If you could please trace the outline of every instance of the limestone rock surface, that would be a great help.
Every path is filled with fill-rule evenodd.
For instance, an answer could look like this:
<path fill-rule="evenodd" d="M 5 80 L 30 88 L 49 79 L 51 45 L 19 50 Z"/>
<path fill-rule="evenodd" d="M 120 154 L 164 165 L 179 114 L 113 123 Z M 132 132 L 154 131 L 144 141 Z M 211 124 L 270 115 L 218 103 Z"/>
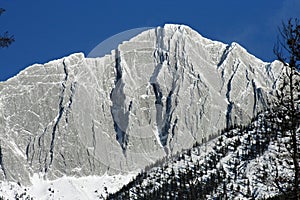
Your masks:
<path fill-rule="evenodd" d="M 237 124 L 246 124 L 258 112 L 266 107 L 272 98 L 280 72 L 280 62 L 267 63 L 253 56 L 236 42 L 229 45 L 207 39 L 187 26 L 167 24 L 144 32 L 121 44 L 110 54 L 100 58 L 86 58 L 81 52 L 44 64 L 37 64 L 27 68 L 14 77 L 0 84 L 0 179 L 20 182 L 30 185 L 30 178 L 35 172 L 49 179 L 65 176 L 81 176 L 125 173 L 141 169 L 165 156 L 190 147 L 197 141 L 201 143 L 217 135 L 219 130 Z"/>

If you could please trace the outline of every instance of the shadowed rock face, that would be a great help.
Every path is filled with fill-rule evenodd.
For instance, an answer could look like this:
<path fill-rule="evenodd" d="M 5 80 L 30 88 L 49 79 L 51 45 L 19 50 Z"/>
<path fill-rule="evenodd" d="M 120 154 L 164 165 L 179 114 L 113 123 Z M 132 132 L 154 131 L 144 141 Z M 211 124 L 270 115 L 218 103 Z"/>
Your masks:
<path fill-rule="evenodd" d="M 276 89 L 276 81 L 279 74 L 280 64 L 277 62 L 265 63 L 251 55 L 236 43 L 228 45 L 204 38 L 188 27 L 176 25 L 165 25 L 142 33 L 121 45 L 109 55 L 101 58 L 86 58 L 80 53 L 42 65 L 31 66 L 5 82 L 0 83 L 0 178 L 30 184 L 30 177 L 36 172 L 52 180 L 63 175 L 78 176 L 124 173 L 142 168 L 158 159 L 182 149 L 190 147 L 196 141 L 201 142 L 217 134 L 219 130 L 231 125 L 247 123 L 257 112 L 267 106 L 272 90 Z"/>

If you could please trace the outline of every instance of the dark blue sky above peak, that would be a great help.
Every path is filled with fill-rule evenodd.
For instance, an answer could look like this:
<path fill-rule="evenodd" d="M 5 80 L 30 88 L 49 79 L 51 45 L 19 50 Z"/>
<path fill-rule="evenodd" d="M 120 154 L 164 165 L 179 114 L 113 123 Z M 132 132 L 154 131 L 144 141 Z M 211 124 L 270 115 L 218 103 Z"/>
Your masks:
<path fill-rule="evenodd" d="M 272 50 L 278 34 L 278 28 L 282 22 L 291 17 L 300 18 L 300 0 L 257 0 L 245 1 L 235 0 L 227 1 L 221 0 L 199 1 L 160 0 L 142 1 L 133 0 L 127 1 L 121 1 L 117 0 L 111 1 L 89 0 L 85 1 L 73 0 L 54 0 L 50 1 L 34 0 L 27 1 L 13 0 L 0 0 L 0 6 L 7 10 L 0 18 L 0 33 L 7 31 L 15 36 L 16 41 L 8 48 L 0 49 L 0 81 L 13 76 L 26 67 L 35 63 L 43 63 L 77 52 L 82 52 L 86 55 L 102 41 L 116 34 L 133 28 L 162 26 L 166 23 L 184 24 L 190 26 L 205 37 L 226 43 L 237 42 L 257 57 L 265 61 L 271 61 L 275 59 Z"/>

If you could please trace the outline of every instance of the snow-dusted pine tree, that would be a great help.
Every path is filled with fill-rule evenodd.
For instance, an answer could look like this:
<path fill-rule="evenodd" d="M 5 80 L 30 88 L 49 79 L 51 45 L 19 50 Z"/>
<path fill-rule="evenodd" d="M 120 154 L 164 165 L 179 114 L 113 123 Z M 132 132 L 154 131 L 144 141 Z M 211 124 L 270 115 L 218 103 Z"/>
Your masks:
<path fill-rule="evenodd" d="M 285 146 L 290 155 L 283 159 L 292 160 L 292 164 L 291 166 L 293 173 L 293 178 L 292 187 L 289 192 L 288 188 L 284 188 L 285 184 L 281 184 L 280 179 L 275 183 L 282 192 L 291 194 L 293 199 L 300 199 L 299 187 L 300 155 L 299 157 L 300 141 L 300 127 L 299 129 L 300 121 L 300 79 L 299 75 L 300 65 L 300 25 L 298 19 L 290 19 L 287 24 L 283 23 L 280 32 L 280 37 L 278 41 L 278 45 L 274 47 L 274 52 L 280 62 L 282 62 L 284 68 L 282 71 L 282 80 L 279 92 L 277 95 L 278 99 L 277 105 L 275 110 L 277 115 L 278 123 L 283 138 L 286 138 L 285 142 Z"/>

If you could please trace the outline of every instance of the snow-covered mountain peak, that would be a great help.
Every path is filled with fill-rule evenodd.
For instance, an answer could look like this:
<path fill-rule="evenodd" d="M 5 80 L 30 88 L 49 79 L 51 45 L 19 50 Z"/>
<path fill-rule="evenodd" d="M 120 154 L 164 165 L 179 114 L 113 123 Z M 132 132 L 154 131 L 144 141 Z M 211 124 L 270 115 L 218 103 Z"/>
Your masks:
<path fill-rule="evenodd" d="M 145 31 L 128 41 L 121 44 L 109 55 L 99 58 L 85 58 L 83 54 L 76 54 L 44 64 L 31 66 L 7 81 L 0 83 L 0 103 L 1 107 L 0 114 L 0 153 L 1 179 L 30 184 L 30 177 L 35 173 L 39 173 L 51 180 L 64 176 L 81 176 L 126 173 L 139 170 L 159 159 L 190 147 L 197 141 L 201 143 L 217 135 L 219 130 L 237 124 L 245 124 L 258 112 L 266 107 L 272 97 L 269 92 L 276 89 L 280 65 L 265 63 L 251 55 L 237 44 L 228 45 L 205 38 L 187 26 L 166 24 L 167 25 Z"/>

